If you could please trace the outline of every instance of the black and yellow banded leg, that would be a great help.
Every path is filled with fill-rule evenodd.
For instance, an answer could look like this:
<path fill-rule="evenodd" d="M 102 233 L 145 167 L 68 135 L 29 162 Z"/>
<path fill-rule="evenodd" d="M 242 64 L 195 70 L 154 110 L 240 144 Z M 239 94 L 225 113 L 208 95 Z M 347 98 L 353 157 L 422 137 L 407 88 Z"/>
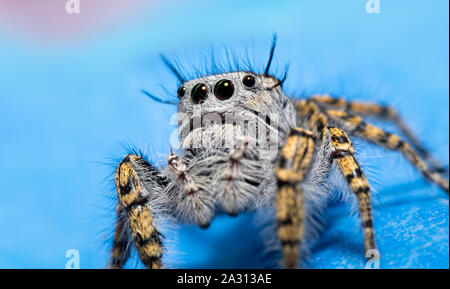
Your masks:
<path fill-rule="evenodd" d="M 298 123 L 306 122 L 308 128 L 316 135 L 320 135 L 323 131 L 328 125 L 328 121 L 326 116 L 321 110 L 315 102 L 308 100 L 303 99 L 296 102 L 295 104 L 295 108 L 297 112 L 297 119 Z"/>
<path fill-rule="evenodd" d="M 124 209 L 119 203 L 116 208 L 116 215 L 117 217 L 113 243 L 110 262 L 108 268 L 113 269 L 122 269 L 129 257 L 130 253 L 130 248 L 129 239 L 127 235 L 128 233 L 127 229 L 125 228 L 126 224 L 126 219 L 125 221 L 123 217 Z"/>
<path fill-rule="evenodd" d="M 276 210 L 277 232 L 278 237 L 281 241 L 285 268 L 297 268 L 300 253 L 300 247 L 304 232 L 304 198 L 302 189 L 300 185 L 304 179 L 308 172 L 313 158 L 315 143 L 312 132 L 299 128 L 295 128 L 290 132 L 278 158 L 275 170 L 276 176 L 278 180 L 278 190 L 276 194 Z"/>
<path fill-rule="evenodd" d="M 362 222 L 362 227 L 364 231 L 364 253 L 371 249 L 376 249 L 374 234 L 372 212 L 370 198 L 370 185 L 354 156 L 354 150 L 348 135 L 341 129 L 329 126 L 328 131 L 331 140 L 332 148 L 332 157 L 336 162 L 340 171 L 344 177 L 350 189 L 355 195 L 358 201 L 360 215 Z"/>
<path fill-rule="evenodd" d="M 436 160 L 432 156 L 424 147 L 408 126 L 404 122 L 393 108 L 388 106 L 375 103 L 352 101 L 348 101 L 342 98 L 333 97 L 328 95 L 319 95 L 311 97 L 311 99 L 319 103 L 324 104 L 332 108 L 341 109 L 347 112 L 363 116 L 372 116 L 380 119 L 389 121 L 394 123 L 406 137 L 408 141 L 410 141 L 412 145 L 423 158 L 430 163 L 431 166 L 436 169 L 437 172 L 444 173 L 448 173 L 448 170 L 445 168 Z"/>
<path fill-rule="evenodd" d="M 425 179 L 435 183 L 442 188 L 445 192 L 449 193 L 449 182 L 438 172 L 434 169 L 428 166 L 427 164 L 412 147 L 398 136 L 394 134 L 391 134 L 375 126 L 365 122 L 363 120 L 360 116 L 353 116 L 341 111 L 328 110 L 327 114 L 331 117 L 337 118 L 349 126 L 350 131 L 356 135 L 391 150 L 398 151 L 402 153 L 411 164 L 421 172 Z"/>
<path fill-rule="evenodd" d="M 155 226 L 152 213 L 150 210 L 148 203 L 149 194 L 153 192 L 148 192 L 143 183 L 144 176 L 142 175 L 146 168 L 154 168 L 143 159 L 133 155 L 129 155 L 122 160 L 116 171 L 115 178 L 116 188 L 120 204 L 126 211 L 127 216 L 130 228 L 137 251 L 140 259 L 147 268 L 156 269 L 162 268 L 162 255 L 163 247 L 160 234 Z"/>
<path fill-rule="evenodd" d="M 378 117 L 383 119 L 387 119 L 391 120 L 398 117 L 394 109 L 390 107 L 376 103 L 356 101 L 349 101 L 343 98 L 334 97 L 329 95 L 315 95 L 311 96 L 311 100 L 329 107 L 330 108 L 343 110 L 347 112 L 351 112 L 365 116 L 373 116 Z"/>

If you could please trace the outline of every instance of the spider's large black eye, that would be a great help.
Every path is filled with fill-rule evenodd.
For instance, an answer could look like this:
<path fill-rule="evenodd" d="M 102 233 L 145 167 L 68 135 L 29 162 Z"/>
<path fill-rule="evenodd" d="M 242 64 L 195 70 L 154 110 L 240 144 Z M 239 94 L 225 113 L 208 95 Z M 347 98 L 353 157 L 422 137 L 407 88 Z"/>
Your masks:
<path fill-rule="evenodd" d="M 255 84 L 255 80 L 254 76 L 250 75 L 245 75 L 242 81 L 243 84 L 247 87 L 253 87 Z"/>
<path fill-rule="evenodd" d="M 186 90 L 184 86 L 180 86 L 177 91 L 177 94 L 179 98 L 183 97 L 185 94 Z"/>
<path fill-rule="evenodd" d="M 220 80 L 219 83 L 218 81 L 214 87 L 214 93 L 216 97 L 220 100 L 224 100 L 228 99 L 233 95 L 234 91 L 234 86 L 232 82 L 232 81 L 224 79 L 225 80 Z"/>
<path fill-rule="evenodd" d="M 195 104 L 199 104 L 204 102 L 208 96 L 207 93 L 208 88 L 207 87 L 205 84 L 201 83 L 195 85 L 192 90 L 191 93 L 191 98 Z"/>

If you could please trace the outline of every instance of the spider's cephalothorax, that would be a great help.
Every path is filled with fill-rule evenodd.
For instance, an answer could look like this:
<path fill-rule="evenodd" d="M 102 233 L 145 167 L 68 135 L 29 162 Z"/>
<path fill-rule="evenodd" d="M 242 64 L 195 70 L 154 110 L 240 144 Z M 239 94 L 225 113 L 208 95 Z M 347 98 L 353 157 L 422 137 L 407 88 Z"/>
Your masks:
<path fill-rule="evenodd" d="M 122 268 L 129 255 L 130 243 L 134 243 L 142 262 L 149 268 L 162 268 L 162 257 L 163 247 L 158 220 L 159 215 L 169 215 L 182 222 L 193 223 L 206 228 L 217 213 L 224 212 L 234 216 L 240 212 L 266 206 L 274 206 L 278 240 L 281 244 L 285 268 L 295 268 L 298 264 L 301 243 L 304 238 L 304 226 L 307 210 L 304 203 L 315 194 L 315 189 L 325 183 L 334 162 L 357 199 L 364 232 L 364 251 L 376 248 L 372 220 L 369 184 L 355 157 L 349 135 L 361 138 L 389 149 L 401 152 L 422 174 L 426 179 L 438 185 L 448 193 L 449 189 L 448 180 L 444 177 L 445 171 L 427 152 L 403 123 L 392 108 L 372 103 L 351 102 L 325 95 L 316 95 L 307 99 L 293 100 L 286 97 L 281 87 L 282 81 L 268 74 L 275 46 L 274 42 L 265 72 L 260 74 L 249 71 L 240 71 L 215 74 L 187 81 L 164 59 L 182 83 L 178 90 L 178 118 L 180 141 L 179 153 L 168 156 L 166 168 L 159 170 L 139 156 L 131 154 L 126 156 L 117 168 L 115 178 L 118 199 L 116 230 L 112 253 L 111 268 Z M 377 117 L 396 123 L 407 138 L 407 142 L 364 121 L 363 116 Z"/>

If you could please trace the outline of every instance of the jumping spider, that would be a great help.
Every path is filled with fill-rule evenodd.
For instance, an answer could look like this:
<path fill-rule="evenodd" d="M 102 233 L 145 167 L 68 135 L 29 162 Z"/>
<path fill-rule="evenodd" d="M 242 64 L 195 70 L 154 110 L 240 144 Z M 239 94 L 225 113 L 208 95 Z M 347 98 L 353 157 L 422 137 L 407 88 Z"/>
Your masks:
<path fill-rule="evenodd" d="M 268 206 L 275 206 L 276 232 L 282 249 L 284 268 L 297 268 L 301 244 L 304 239 L 305 201 L 309 198 L 314 199 L 315 189 L 327 188 L 329 174 L 334 163 L 357 198 L 364 236 L 364 251 L 376 248 L 373 227 L 369 184 L 355 157 L 349 135 L 361 138 L 384 148 L 402 153 L 407 160 L 422 173 L 424 178 L 436 184 L 448 193 L 449 183 L 445 176 L 446 171 L 424 149 L 392 108 L 373 103 L 353 102 L 327 95 L 314 95 L 307 99 L 295 100 L 287 98 L 282 89 L 284 79 L 280 80 L 268 74 L 276 43 L 274 38 L 265 72 L 260 74 L 250 71 L 240 71 L 215 74 L 187 81 L 168 60 L 163 59 L 182 84 L 178 90 L 179 131 L 181 146 L 179 154 L 170 154 L 165 169 L 159 170 L 139 155 L 129 154 L 118 165 L 115 175 L 115 181 L 118 199 L 116 228 L 110 264 L 110 268 L 122 268 L 128 259 L 130 247 L 134 243 L 140 259 L 147 268 L 162 268 L 163 242 L 157 220 L 160 214 L 170 215 L 178 221 L 196 224 L 204 228 L 208 226 L 217 212 L 224 212 L 234 216 L 243 211 Z M 395 123 L 406 137 L 406 141 L 363 120 L 363 116 L 375 117 Z"/>

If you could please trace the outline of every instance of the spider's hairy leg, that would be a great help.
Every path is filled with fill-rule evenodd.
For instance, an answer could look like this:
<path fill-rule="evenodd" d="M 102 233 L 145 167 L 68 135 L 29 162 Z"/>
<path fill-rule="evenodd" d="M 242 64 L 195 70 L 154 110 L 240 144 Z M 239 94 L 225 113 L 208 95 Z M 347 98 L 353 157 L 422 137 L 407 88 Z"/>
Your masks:
<path fill-rule="evenodd" d="M 330 107 L 334 109 L 341 109 L 347 112 L 357 114 L 363 116 L 371 116 L 390 121 L 394 123 L 411 143 L 412 145 L 423 158 L 430 163 L 431 166 L 441 173 L 448 173 L 448 170 L 444 167 L 436 160 L 432 156 L 423 146 L 415 135 L 398 114 L 394 108 L 382 104 L 356 101 L 348 101 L 342 98 L 333 97 L 328 95 L 316 95 L 311 97 L 312 100 Z"/>
<path fill-rule="evenodd" d="M 306 122 L 307 127 L 311 129 L 315 136 L 322 135 L 323 131 L 328 125 L 328 120 L 325 114 L 323 113 L 318 105 L 312 101 L 308 100 L 300 100 L 295 103 L 295 108 L 297 112 L 297 122 L 302 123 Z"/>
<path fill-rule="evenodd" d="M 362 226 L 364 230 L 364 245 L 365 251 L 371 249 L 375 249 L 374 232 L 372 225 L 372 217 L 370 199 L 370 186 L 362 171 L 353 155 L 353 148 L 345 132 L 336 128 L 328 126 L 328 117 L 314 101 L 308 100 L 301 100 L 296 102 L 296 108 L 299 122 L 306 124 L 312 130 L 316 136 L 320 137 L 324 142 L 326 137 L 330 138 L 332 149 L 332 161 L 336 160 L 339 169 L 344 176 L 351 190 L 356 196 L 358 200 L 359 208 L 362 220 Z"/>
<path fill-rule="evenodd" d="M 129 233 L 126 227 L 126 220 L 124 220 L 123 216 L 125 212 L 123 207 L 119 203 L 116 207 L 116 225 L 113 243 L 111 255 L 111 259 L 109 263 L 108 268 L 113 269 L 118 269 L 123 268 L 130 254 Z"/>
<path fill-rule="evenodd" d="M 297 268 L 300 251 L 300 246 L 304 233 L 304 198 L 302 189 L 300 185 L 309 171 L 313 158 L 315 143 L 312 132 L 299 128 L 295 128 L 289 134 L 285 144 L 281 150 L 275 169 L 275 173 L 278 181 L 278 190 L 276 194 L 276 207 L 277 229 L 278 238 L 281 240 L 284 259 L 284 264 L 285 268 Z"/>
<path fill-rule="evenodd" d="M 116 189 L 120 204 L 126 212 L 131 233 L 140 258 L 144 265 L 148 268 L 155 269 L 162 268 L 162 264 L 161 260 L 163 247 L 160 234 L 155 225 L 153 213 L 150 208 L 149 200 L 154 192 L 146 190 L 150 187 L 149 175 L 156 177 L 157 170 L 147 162 L 138 156 L 132 155 L 127 155 L 121 162 L 117 168 L 115 176 Z"/>
<path fill-rule="evenodd" d="M 366 252 L 371 249 L 376 249 L 373 226 L 372 212 L 370 198 L 370 186 L 357 161 L 354 156 L 354 149 L 347 134 L 341 129 L 334 127 L 328 127 L 328 133 L 331 139 L 332 151 L 332 157 L 336 162 L 341 173 L 344 177 L 350 188 L 357 198 L 359 206 L 359 210 L 362 221 L 362 225 L 364 232 L 364 251 Z"/>
<path fill-rule="evenodd" d="M 407 160 L 421 172 L 425 179 L 435 183 L 442 188 L 445 192 L 449 193 L 449 181 L 434 169 L 429 167 L 427 164 L 412 147 L 398 136 L 394 134 L 391 134 L 375 126 L 365 122 L 363 120 L 360 116 L 351 115 L 341 111 L 328 110 L 327 113 L 330 116 L 342 121 L 349 126 L 352 133 L 367 140 L 391 150 L 399 151 L 405 156 Z"/>

